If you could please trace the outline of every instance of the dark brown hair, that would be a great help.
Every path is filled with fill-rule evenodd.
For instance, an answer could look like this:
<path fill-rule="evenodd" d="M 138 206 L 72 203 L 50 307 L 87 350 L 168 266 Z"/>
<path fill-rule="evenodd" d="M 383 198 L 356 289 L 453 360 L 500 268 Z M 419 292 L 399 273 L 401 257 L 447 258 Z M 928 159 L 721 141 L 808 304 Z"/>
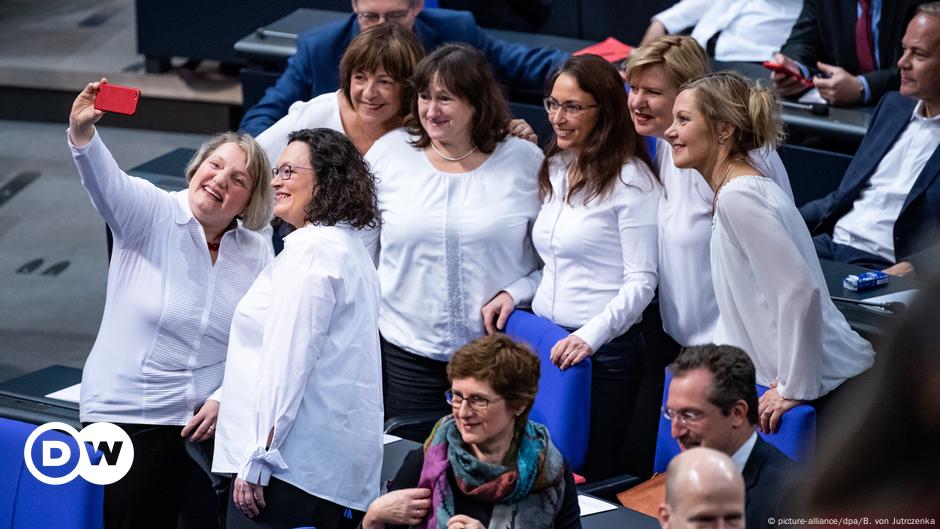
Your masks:
<path fill-rule="evenodd" d="M 405 116 L 408 112 L 408 103 L 411 97 L 408 82 L 416 65 L 424 56 L 424 50 L 415 33 L 395 23 L 381 23 L 367 29 L 354 38 L 345 51 L 340 62 L 340 86 L 347 101 L 352 105 L 350 90 L 352 75 L 356 72 L 374 72 L 381 68 L 391 77 L 401 85 L 401 98 L 399 116 Z"/>
<path fill-rule="evenodd" d="M 637 158 L 649 168 L 652 174 L 656 174 L 650 156 L 636 131 L 628 110 L 627 95 L 622 79 L 614 65 L 597 55 L 581 55 L 570 58 L 551 77 L 547 85 L 548 96 L 558 77 L 563 74 L 571 76 L 583 90 L 593 96 L 597 103 L 598 119 L 593 129 L 583 141 L 583 146 L 575 163 L 575 168 L 582 178 L 568 190 L 567 201 L 584 187 L 585 192 L 584 204 L 597 197 L 601 197 L 609 193 L 618 179 L 622 168 L 631 158 Z M 562 151 L 557 144 L 557 138 L 553 136 L 538 174 L 540 195 L 543 198 L 553 195 L 548 170 L 552 158 Z"/>
<path fill-rule="evenodd" d="M 684 348 L 674 362 L 668 368 L 673 377 L 682 377 L 694 370 L 703 369 L 711 374 L 711 386 L 708 393 L 708 401 L 720 409 L 727 416 L 738 400 L 742 400 L 748 405 L 747 418 L 751 425 L 756 425 L 758 421 L 758 399 L 756 389 L 755 367 L 750 359 L 742 349 L 729 345 L 706 344 Z"/>
<path fill-rule="evenodd" d="M 498 333 L 477 339 L 465 345 L 455 352 L 447 366 L 448 379 L 451 383 L 456 379 L 472 378 L 489 384 L 497 394 L 505 399 L 510 407 L 524 407 L 523 412 L 516 421 L 517 428 L 525 425 L 537 394 L 540 374 L 540 360 L 527 345 L 515 341 L 504 334 Z"/>
<path fill-rule="evenodd" d="M 379 214 L 376 203 L 375 180 L 363 157 L 345 135 L 330 129 L 318 128 L 294 131 L 288 135 L 288 144 L 298 141 L 306 144 L 309 150 L 311 164 L 315 173 L 316 181 L 310 202 L 305 206 L 305 222 L 317 225 L 332 226 L 341 222 L 346 222 L 358 229 L 374 227 L 378 225 Z"/>
<path fill-rule="evenodd" d="M 418 138 L 411 143 L 415 147 L 423 149 L 430 145 L 430 139 L 420 122 L 418 111 L 418 97 L 429 89 L 434 79 L 455 96 L 462 99 L 474 108 L 471 141 L 481 152 L 491 153 L 499 142 L 505 140 L 509 133 L 510 114 L 506 98 L 497 84 L 490 66 L 482 52 L 465 44 L 446 44 L 427 56 L 416 66 L 412 80 L 412 100 L 410 113 L 405 119 L 404 125 L 410 134 Z"/>

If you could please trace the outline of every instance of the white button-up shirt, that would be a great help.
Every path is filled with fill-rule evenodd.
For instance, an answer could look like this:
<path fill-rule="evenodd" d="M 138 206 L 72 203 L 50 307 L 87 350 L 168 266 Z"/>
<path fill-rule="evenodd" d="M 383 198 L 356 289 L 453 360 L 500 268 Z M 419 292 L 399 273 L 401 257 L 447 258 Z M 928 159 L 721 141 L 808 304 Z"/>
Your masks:
<path fill-rule="evenodd" d="M 915 108 L 908 125 L 878 165 L 853 205 L 852 209 L 838 220 L 833 229 L 833 242 L 851 246 L 882 257 L 891 262 L 896 262 L 894 243 L 894 226 L 910 191 L 929 159 L 940 144 L 940 116 L 924 117 L 924 104 L 921 100 Z"/>
<path fill-rule="evenodd" d="M 768 60 L 780 49 L 789 36 L 802 8 L 803 0 L 680 0 L 675 5 L 653 17 L 664 25 L 669 33 L 675 33 L 694 26 L 692 35 L 703 48 L 714 35 L 720 32 L 715 48 L 715 59 L 721 61 L 741 61 L 754 62 Z"/>
<path fill-rule="evenodd" d="M 565 327 L 578 329 L 573 333 L 586 342 L 594 351 L 612 339 L 622 334 L 641 319 L 642 313 L 654 296 L 657 278 L 657 242 L 656 213 L 661 190 L 652 173 L 643 163 L 633 159 L 623 166 L 619 178 L 611 187 L 609 194 L 597 197 L 585 205 L 583 188 L 568 201 L 569 172 L 575 156 L 561 152 L 550 161 L 549 172 L 553 193 L 543 204 L 533 229 L 533 242 L 544 264 L 543 275 L 532 304 L 535 313 Z"/>
<path fill-rule="evenodd" d="M 82 380 L 80 414 L 82 422 L 100 421 L 168 425 L 183 425 L 222 382 L 233 310 L 256 276 L 273 257 L 269 238 L 239 226 L 223 234 L 215 265 L 211 260 L 203 229 L 190 210 L 187 191 L 166 193 L 145 180 L 128 176 L 119 167 L 97 134 L 86 147 L 70 147 L 84 187 L 114 234 L 113 254 L 110 262 L 105 309 L 96 342 L 85 364 Z"/>
<path fill-rule="evenodd" d="M 481 308 L 502 290 L 508 291 L 517 305 L 530 303 L 540 277 L 537 257 L 531 242 L 530 231 L 539 210 L 537 175 L 543 155 L 533 143 L 511 137 L 500 143 L 481 166 L 467 173 L 446 173 L 435 168 L 424 153 L 407 144 L 410 136 L 401 129 L 388 133 L 376 142 L 366 156 L 377 179 L 378 201 L 382 216 L 382 228 L 366 233 L 367 245 L 375 255 L 382 288 L 382 308 L 379 321 L 380 330 L 386 340 L 412 353 L 440 361 L 447 361 L 455 350 L 484 334 Z"/>
<path fill-rule="evenodd" d="M 379 474 L 382 462 L 383 404 L 378 330 L 379 284 L 374 265 L 359 236 L 347 224 L 329 227 L 308 225 L 286 236 L 284 250 L 260 275 L 238 306 L 232 324 L 229 359 L 225 372 L 212 471 L 235 474 L 250 482 L 266 485 L 272 475 L 312 495 L 348 507 L 364 511 L 379 492 Z M 267 442 L 270 431 L 275 432 L 269 446 Z"/>

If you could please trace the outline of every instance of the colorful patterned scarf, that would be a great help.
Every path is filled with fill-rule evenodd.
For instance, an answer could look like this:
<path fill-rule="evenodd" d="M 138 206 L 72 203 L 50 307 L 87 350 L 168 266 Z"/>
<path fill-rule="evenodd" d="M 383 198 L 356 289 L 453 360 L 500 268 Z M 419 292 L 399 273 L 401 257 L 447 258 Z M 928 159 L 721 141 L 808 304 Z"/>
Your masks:
<path fill-rule="evenodd" d="M 561 500 L 564 494 L 564 463 L 561 454 L 551 442 L 546 428 L 530 420 L 510 448 L 509 465 L 481 463 L 462 439 L 453 416 L 447 416 L 438 421 L 425 444 L 425 457 L 418 487 L 432 489 L 432 508 L 427 518 L 417 526 L 421 529 L 446 529 L 448 520 L 455 515 L 454 495 L 448 477 L 448 469 L 452 470 L 458 488 L 467 496 L 495 504 L 490 526 L 498 520 L 513 526 L 517 520 L 525 519 L 527 528 L 550 528 L 561 506 Z"/>

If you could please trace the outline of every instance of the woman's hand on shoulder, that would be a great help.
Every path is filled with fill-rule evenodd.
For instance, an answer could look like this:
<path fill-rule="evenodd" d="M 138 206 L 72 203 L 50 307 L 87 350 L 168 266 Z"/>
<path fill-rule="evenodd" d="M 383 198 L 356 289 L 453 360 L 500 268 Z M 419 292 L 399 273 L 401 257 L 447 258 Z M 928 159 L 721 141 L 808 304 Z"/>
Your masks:
<path fill-rule="evenodd" d="M 72 144 L 79 148 L 88 144 L 94 136 L 94 124 L 103 117 L 104 112 L 93 108 L 101 83 L 107 83 L 106 77 L 97 82 L 89 83 L 77 97 L 73 103 L 69 118 L 69 134 Z"/>
<path fill-rule="evenodd" d="M 431 490 L 426 488 L 407 488 L 393 491 L 379 497 L 372 502 L 368 508 L 362 524 L 364 529 L 370 529 L 382 527 L 386 524 L 405 525 L 415 525 L 421 522 L 428 514 L 431 507 Z"/>
<path fill-rule="evenodd" d="M 448 520 L 447 525 L 447 529 L 486 529 L 481 522 L 466 515 L 455 515 Z"/>
<path fill-rule="evenodd" d="M 594 353 L 593 349 L 584 340 L 573 334 L 557 342 L 552 348 L 550 353 L 552 363 L 563 371 L 570 367 L 579 363 Z"/>
<path fill-rule="evenodd" d="M 214 437 L 220 404 L 217 400 L 207 399 L 197 412 L 187 423 L 181 431 L 181 437 L 189 437 L 190 441 L 194 442 L 198 442 L 210 439 Z"/>
<path fill-rule="evenodd" d="M 528 122 L 523 119 L 511 119 L 509 129 L 511 135 L 524 140 L 529 141 L 537 145 L 538 143 L 538 136 Z"/>
<path fill-rule="evenodd" d="M 500 291 L 496 296 L 483 306 L 481 310 L 482 314 L 484 327 L 487 334 L 492 335 L 496 332 L 502 332 L 505 328 L 506 322 L 509 316 L 515 308 L 515 302 L 511 295 L 505 291 Z M 494 318 L 496 321 L 494 325 Z"/>

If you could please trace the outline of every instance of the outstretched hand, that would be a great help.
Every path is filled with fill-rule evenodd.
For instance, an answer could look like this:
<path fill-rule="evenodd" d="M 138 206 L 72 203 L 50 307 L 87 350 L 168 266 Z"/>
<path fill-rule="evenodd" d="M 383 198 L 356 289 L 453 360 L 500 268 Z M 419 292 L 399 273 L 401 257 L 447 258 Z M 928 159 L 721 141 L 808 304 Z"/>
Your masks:
<path fill-rule="evenodd" d="M 104 111 L 95 109 L 94 104 L 102 83 L 107 83 L 107 78 L 101 78 L 100 81 L 88 83 L 82 92 L 78 95 L 73 103 L 69 118 L 69 136 L 73 146 L 82 147 L 88 144 L 94 136 L 95 130 L 94 126 L 104 115 Z"/>

